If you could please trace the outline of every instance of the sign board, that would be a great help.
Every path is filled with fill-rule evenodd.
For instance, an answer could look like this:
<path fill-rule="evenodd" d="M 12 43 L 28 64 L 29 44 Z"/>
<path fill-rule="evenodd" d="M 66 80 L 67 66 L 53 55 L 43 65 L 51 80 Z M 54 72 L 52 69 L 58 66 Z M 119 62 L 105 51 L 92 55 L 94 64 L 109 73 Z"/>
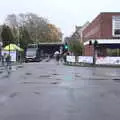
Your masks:
<path fill-rule="evenodd" d="M 78 62 L 83 63 L 93 63 L 93 57 L 91 56 L 79 56 Z"/>
<path fill-rule="evenodd" d="M 119 64 L 120 66 L 120 57 L 97 57 L 96 62 L 96 64 L 109 64 L 107 65 L 112 64 Z"/>
<path fill-rule="evenodd" d="M 67 62 L 75 62 L 75 56 L 67 56 Z"/>
<path fill-rule="evenodd" d="M 111 57 L 107 56 L 109 57 L 97 57 L 96 60 L 96 64 L 100 65 L 99 64 L 105 65 L 103 64 L 108 65 L 120 65 L 120 57 Z M 78 56 L 78 62 L 81 63 L 88 63 L 92 64 L 93 62 L 93 57 L 91 56 Z M 67 62 L 75 62 L 75 56 L 67 56 Z"/>
<path fill-rule="evenodd" d="M 16 60 L 16 51 L 10 51 L 11 61 L 15 62 Z M 8 54 L 9 54 L 9 51 L 2 51 L 2 55 L 3 57 L 5 53 Z"/>
<path fill-rule="evenodd" d="M 112 19 L 112 36 L 115 37 L 120 37 L 120 16 L 113 16 Z"/>

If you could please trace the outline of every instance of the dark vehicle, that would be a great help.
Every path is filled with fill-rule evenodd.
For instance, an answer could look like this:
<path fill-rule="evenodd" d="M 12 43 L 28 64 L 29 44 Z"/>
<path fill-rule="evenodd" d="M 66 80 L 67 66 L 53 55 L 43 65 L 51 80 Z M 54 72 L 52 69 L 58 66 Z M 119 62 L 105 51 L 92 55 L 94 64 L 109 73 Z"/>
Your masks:
<path fill-rule="evenodd" d="M 26 52 L 25 62 L 38 62 L 45 58 L 49 56 L 51 58 L 55 57 L 54 56 L 55 51 L 60 51 L 61 55 L 64 50 L 63 49 L 64 44 L 60 42 L 61 43 L 46 43 L 32 44 L 28 45 Z"/>
<path fill-rule="evenodd" d="M 38 51 L 38 45 L 34 44 L 30 44 L 30 46 L 29 44 L 26 51 L 25 62 L 40 62 L 41 61 L 39 52 Z"/>

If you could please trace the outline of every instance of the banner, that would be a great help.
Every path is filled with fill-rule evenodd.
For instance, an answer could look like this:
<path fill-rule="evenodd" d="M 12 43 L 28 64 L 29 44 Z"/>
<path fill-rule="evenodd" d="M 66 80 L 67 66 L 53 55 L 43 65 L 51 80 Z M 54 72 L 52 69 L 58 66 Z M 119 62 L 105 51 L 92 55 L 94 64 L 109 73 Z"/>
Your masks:
<path fill-rule="evenodd" d="M 80 56 L 79 55 L 78 62 L 85 63 L 93 63 L 93 57 L 91 56 Z"/>
<path fill-rule="evenodd" d="M 96 60 L 96 64 L 120 64 L 120 57 L 98 57 Z"/>
<path fill-rule="evenodd" d="M 75 56 L 67 56 L 67 62 L 75 62 Z"/>
<path fill-rule="evenodd" d="M 103 64 L 107 65 L 111 65 L 109 64 L 113 65 L 116 64 L 120 65 L 120 57 L 111 57 L 107 56 L 109 57 L 97 57 L 96 60 L 96 64 L 102 64 L 105 65 Z M 87 63 L 92 64 L 93 62 L 93 57 L 91 56 L 78 56 L 78 63 Z M 75 56 L 67 56 L 67 62 L 75 62 Z"/>
<path fill-rule="evenodd" d="M 10 51 L 11 61 L 14 61 L 15 63 L 16 59 L 16 51 Z M 2 51 L 2 55 L 3 57 L 5 53 L 8 54 L 9 54 L 9 51 Z"/>

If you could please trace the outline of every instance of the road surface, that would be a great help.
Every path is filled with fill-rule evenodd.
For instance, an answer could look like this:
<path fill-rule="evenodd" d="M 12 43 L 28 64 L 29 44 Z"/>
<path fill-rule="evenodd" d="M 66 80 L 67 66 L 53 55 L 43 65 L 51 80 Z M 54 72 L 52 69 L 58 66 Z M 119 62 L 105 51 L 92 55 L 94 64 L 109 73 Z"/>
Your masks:
<path fill-rule="evenodd" d="M 13 70 L 9 77 L 7 76 L 5 72 L 0 72 L 0 120 L 120 120 L 120 68 L 105 68 L 79 67 L 65 66 L 61 64 L 57 66 L 54 60 L 49 62 L 31 63 L 23 64 L 23 67 L 16 70 Z"/>

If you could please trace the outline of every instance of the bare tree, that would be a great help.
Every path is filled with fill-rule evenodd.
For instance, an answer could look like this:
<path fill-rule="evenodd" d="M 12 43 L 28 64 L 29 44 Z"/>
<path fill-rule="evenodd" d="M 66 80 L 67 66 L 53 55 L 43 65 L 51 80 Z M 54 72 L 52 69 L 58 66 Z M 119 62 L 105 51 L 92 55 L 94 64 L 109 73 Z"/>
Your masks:
<path fill-rule="evenodd" d="M 35 43 L 43 42 L 47 42 L 60 41 L 62 38 L 62 34 L 60 30 L 54 25 L 49 23 L 48 20 L 42 17 L 37 16 L 36 14 L 30 13 L 25 14 L 21 13 L 17 15 L 14 14 L 8 15 L 5 22 L 6 22 L 6 24 L 10 26 L 12 30 L 14 37 L 15 39 L 16 37 L 16 42 L 19 41 L 20 32 L 19 32 L 21 27 L 27 28 L 26 29 L 28 32 L 32 41 Z"/>

